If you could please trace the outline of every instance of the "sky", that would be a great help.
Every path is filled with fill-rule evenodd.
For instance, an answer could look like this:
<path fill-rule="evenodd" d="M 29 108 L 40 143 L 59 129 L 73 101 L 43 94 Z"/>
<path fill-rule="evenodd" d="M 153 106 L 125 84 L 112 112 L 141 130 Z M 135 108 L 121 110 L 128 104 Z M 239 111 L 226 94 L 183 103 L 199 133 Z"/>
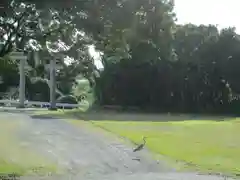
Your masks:
<path fill-rule="evenodd" d="M 230 26 L 235 26 L 238 33 L 240 33 L 240 13 L 239 9 L 240 5 L 240 0 L 227 0 L 229 1 L 223 0 L 175 0 L 175 12 L 177 16 L 178 22 L 179 23 L 181 24 L 190 22 L 198 25 L 201 24 L 211 24 L 218 25 L 219 28 L 222 28 Z"/>

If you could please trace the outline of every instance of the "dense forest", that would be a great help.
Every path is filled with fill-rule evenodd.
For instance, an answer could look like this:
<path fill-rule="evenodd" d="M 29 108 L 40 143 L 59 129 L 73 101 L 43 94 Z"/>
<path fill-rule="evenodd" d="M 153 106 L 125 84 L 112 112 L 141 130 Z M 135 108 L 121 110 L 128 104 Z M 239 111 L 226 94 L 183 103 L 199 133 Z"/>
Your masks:
<path fill-rule="evenodd" d="M 219 30 L 215 25 L 201 25 L 187 24 L 181 25 L 176 23 L 177 16 L 174 12 L 174 0 L 89 0 L 85 1 L 71 0 L 47 0 L 17 0 L 13 1 L 2 0 L 0 5 L 2 10 L 0 12 L 0 39 L 1 43 L 0 54 L 0 74 L 1 78 L 0 91 L 6 93 L 10 88 L 18 85 L 18 72 L 17 63 L 10 59 L 8 55 L 15 48 L 22 49 L 27 53 L 29 66 L 26 70 L 27 80 L 27 99 L 49 100 L 49 89 L 47 83 L 49 76 L 45 64 L 57 54 L 63 57 L 59 62 L 60 68 L 57 72 L 58 97 L 70 96 L 78 101 L 81 99 L 81 95 L 90 93 L 94 94 L 95 99 L 94 103 L 100 105 L 120 105 L 124 107 L 134 106 L 142 109 L 163 112 L 229 113 L 238 113 L 240 86 L 238 79 L 240 75 L 240 36 L 235 31 L 234 27 Z M 100 53 L 103 69 L 96 68 L 95 61 L 87 49 L 91 44 Z M 86 77 L 91 88 L 83 88 L 79 92 L 75 89 L 81 89 L 79 80 Z M 66 59 L 72 59 L 69 63 Z"/>

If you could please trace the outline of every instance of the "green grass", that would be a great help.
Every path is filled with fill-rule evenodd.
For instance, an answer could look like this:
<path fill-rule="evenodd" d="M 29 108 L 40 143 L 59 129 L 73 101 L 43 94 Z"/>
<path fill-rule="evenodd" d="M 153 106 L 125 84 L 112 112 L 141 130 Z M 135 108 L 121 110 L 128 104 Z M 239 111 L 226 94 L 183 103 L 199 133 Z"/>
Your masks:
<path fill-rule="evenodd" d="M 0 122 L 0 174 L 10 174 L 14 173 L 19 175 L 32 174 L 40 174 L 53 173 L 57 171 L 56 166 L 45 158 L 33 152 L 27 147 L 21 144 L 20 140 L 17 138 L 17 134 L 16 134 L 18 127 L 24 125 L 17 121 L 5 120 L 1 119 Z"/>
<path fill-rule="evenodd" d="M 58 118 L 59 117 L 63 117 L 67 118 L 71 116 L 73 117 L 79 114 L 79 113 L 83 113 L 85 110 L 81 108 L 77 108 L 75 109 L 69 109 L 65 110 L 59 109 L 55 111 L 47 110 L 43 110 L 34 112 L 35 117 L 36 116 L 43 117 L 47 116 L 48 117 L 54 117 Z"/>
<path fill-rule="evenodd" d="M 159 122 L 150 122 L 145 115 L 146 121 L 116 121 L 112 120 L 90 121 L 94 124 L 116 134 L 127 138 L 136 143 L 141 143 L 142 136 L 148 136 L 146 147 L 155 155 L 160 155 L 160 157 L 169 160 L 179 167 L 180 169 L 184 168 L 198 170 L 204 172 L 221 173 L 240 175 L 240 119 L 229 119 L 225 121 L 203 120 L 190 120 L 188 119 L 180 121 L 171 121 L 171 116 L 169 116 L 165 119 L 159 115 Z M 88 128 L 92 127 L 90 123 L 81 121 L 71 120 L 70 122 L 74 125 L 86 126 Z M 54 113 L 56 114 L 66 116 L 70 115 L 72 116 L 78 113 L 75 109 L 73 112 L 69 111 Z M 111 114 L 107 119 L 111 119 Z M 144 116 L 139 118 L 143 120 Z M 167 120 L 167 122 L 163 121 Z"/>
<path fill-rule="evenodd" d="M 92 121 L 97 125 L 109 130 L 114 133 L 127 138 L 137 143 L 140 143 L 142 136 L 147 136 L 147 148 L 154 153 L 163 155 L 173 160 L 177 160 L 185 163 L 184 164 L 191 168 L 205 172 L 216 172 L 235 174 L 240 174 L 240 120 L 232 120 L 216 122 L 216 121 L 205 120 L 173 122 L 152 122 L 120 121 L 109 121 Z"/>

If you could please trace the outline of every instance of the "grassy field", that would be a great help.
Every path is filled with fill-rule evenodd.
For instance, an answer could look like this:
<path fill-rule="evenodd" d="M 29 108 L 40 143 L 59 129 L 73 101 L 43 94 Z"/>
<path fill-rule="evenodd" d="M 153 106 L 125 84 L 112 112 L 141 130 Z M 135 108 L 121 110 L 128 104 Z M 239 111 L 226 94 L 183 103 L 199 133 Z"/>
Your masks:
<path fill-rule="evenodd" d="M 240 174 L 240 120 L 236 119 L 221 121 L 201 120 L 183 121 L 153 122 L 143 121 L 139 122 L 135 121 L 93 121 L 94 124 L 121 136 L 125 137 L 136 143 L 141 143 L 142 136 L 148 137 L 146 146 L 152 152 L 166 156 L 172 160 L 184 162 L 185 166 L 184 167 L 192 168 L 195 170 L 199 170 L 204 172 L 227 173 L 238 175 Z"/>
<path fill-rule="evenodd" d="M 128 139 L 135 143 L 141 143 L 143 135 L 144 136 L 148 137 L 146 147 L 155 155 L 160 155 L 176 165 L 181 169 L 184 168 L 202 171 L 203 172 L 222 173 L 240 175 L 240 119 L 232 118 L 223 120 L 223 117 L 204 117 L 194 118 L 188 115 L 179 118 L 179 116 L 159 115 L 120 114 L 113 114 L 101 113 L 99 116 L 98 114 L 87 116 L 81 115 L 76 117 L 83 117 L 83 120 L 87 120 L 84 124 L 88 123 L 89 120 L 97 126 Z M 65 116 L 77 114 L 79 112 L 73 111 L 52 113 L 52 115 Z M 82 125 L 83 121 L 72 120 L 71 123 L 75 125 Z"/>
<path fill-rule="evenodd" d="M 0 173 L 3 174 L 10 174 L 14 173 L 19 175 L 30 174 L 34 173 L 35 174 L 44 174 L 48 172 L 55 172 L 56 169 L 54 165 L 46 159 L 36 154 L 31 151 L 25 146 L 19 140 L 16 133 L 18 128 L 22 125 L 20 122 L 1 119 L 0 122 Z"/>

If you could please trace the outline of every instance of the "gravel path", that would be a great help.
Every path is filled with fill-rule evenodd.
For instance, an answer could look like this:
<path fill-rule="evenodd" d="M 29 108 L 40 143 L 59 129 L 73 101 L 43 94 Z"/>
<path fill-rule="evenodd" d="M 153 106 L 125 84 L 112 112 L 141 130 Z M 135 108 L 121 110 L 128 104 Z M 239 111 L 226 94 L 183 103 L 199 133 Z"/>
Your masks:
<path fill-rule="evenodd" d="M 104 135 L 94 131 L 90 131 L 83 127 L 76 127 L 66 122 L 59 119 L 45 119 L 32 118 L 28 113 L 11 113 L 1 112 L 0 118 L 7 117 L 10 119 L 21 121 L 23 125 L 19 128 L 19 136 L 22 142 L 28 144 L 31 149 L 40 153 L 53 160 L 66 170 L 63 175 L 47 177 L 22 177 L 23 180 L 28 179 L 34 180 L 41 179 L 61 179 L 65 180 L 70 179 L 75 180 L 79 179 L 88 180 L 194 180 L 221 180 L 225 179 L 222 177 L 206 175 L 199 175 L 195 173 L 180 173 L 176 172 L 172 169 L 168 168 L 162 163 L 152 160 L 146 150 L 138 153 L 133 153 L 131 148 L 120 143 L 117 139 L 104 137 Z M 135 159 L 140 158 L 140 161 Z"/>

